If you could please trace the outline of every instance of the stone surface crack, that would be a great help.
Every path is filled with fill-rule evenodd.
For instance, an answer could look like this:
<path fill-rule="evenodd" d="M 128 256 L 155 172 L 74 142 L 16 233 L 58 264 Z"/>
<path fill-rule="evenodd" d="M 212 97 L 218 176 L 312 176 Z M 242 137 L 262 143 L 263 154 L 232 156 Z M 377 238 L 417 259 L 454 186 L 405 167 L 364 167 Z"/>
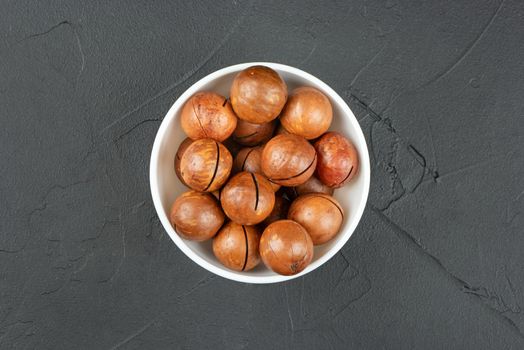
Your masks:
<path fill-rule="evenodd" d="M 135 332 L 130 335 L 122 341 L 109 349 L 111 350 L 115 350 L 126 344 L 138 336 L 143 333 L 150 327 L 151 327 L 155 320 L 153 320 L 149 322 L 141 328 Z"/>
<path fill-rule="evenodd" d="M 338 316 L 350 306 L 361 299 L 366 295 L 367 295 L 372 288 L 370 279 L 364 275 L 362 276 L 366 279 L 366 283 L 367 287 L 356 297 L 350 300 L 341 308 L 335 312 L 332 316 L 334 318 L 338 317 Z"/>
<path fill-rule="evenodd" d="M 285 293 L 287 310 L 288 318 L 292 334 L 293 337 L 295 330 L 295 329 L 291 312 L 290 308 L 289 297 L 287 287 L 288 286 L 284 285 L 284 289 Z"/>
<path fill-rule="evenodd" d="M 315 43 L 313 47 L 307 55 L 300 63 L 301 64 L 303 64 L 309 60 L 309 59 L 313 54 L 316 50 L 318 46 L 318 43 Z"/>
<path fill-rule="evenodd" d="M 362 68 L 357 72 L 352 80 L 349 85 L 349 89 L 351 89 L 356 81 L 357 81 L 360 75 L 375 61 L 377 57 L 379 57 L 382 52 L 387 45 L 388 44 L 384 44 Z"/>
<path fill-rule="evenodd" d="M 136 129 L 145 124 L 151 122 L 158 122 L 162 120 L 159 118 L 149 118 L 151 119 L 146 119 L 139 122 L 122 134 L 118 136 L 117 140 L 121 140 L 123 138 L 128 135 Z"/>
<path fill-rule="evenodd" d="M 438 178 L 440 180 L 447 177 L 465 172 L 476 168 L 481 167 L 490 163 L 502 159 L 500 158 L 494 158 L 496 157 L 481 161 L 452 170 L 446 173 L 444 173 L 440 175 L 437 173 L 437 178 L 434 179 L 435 180 Z M 429 180 L 424 181 L 425 182 Z"/>
<path fill-rule="evenodd" d="M 64 25 L 68 26 L 72 31 L 75 37 L 76 43 L 77 48 L 80 55 L 81 63 L 80 68 L 77 74 L 76 81 L 76 86 L 78 83 L 78 81 L 81 75 L 84 70 L 86 61 L 84 52 L 80 37 L 74 25 L 68 20 L 64 20 L 54 25 L 47 30 L 43 32 L 31 34 L 18 41 L 17 40 L 17 44 L 33 38 L 44 36 L 50 33 L 56 29 Z"/>
<path fill-rule="evenodd" d="M 384 118 L 378 113 L 373 110 L 367 103 L 354 94 L 350 94 L 350 98 L 363 109 L 367 112 L 367 115 L 371 116 L 373 120 L 370 129 L 369 140 L 370 152 L 374 161 L 378 161 L 377 160 L 373 139 L 373 129 L 377 123 L 383 123 L 389 132 L 397 138 L 399 143 L 406 147 L 418 164 L 424 168 L 424 172 L 430 175 L 432 181 L 436 182 L 440 177 L 439 173 L 437 169 L 429 166 L 425 156 L 412 144 L 401 137 L 393 127 L 390 119 Z M 420 184 L 425 182 L 423 179 L 425 174 L 423 174 L 410 192 L 414 192 Z M 435 153 L 434 147 L 432 144 L 433 153 Z M 393 201 L 399 200 L 398 198 Z M 391 203 L 387 206 L 391 205 Z"/>
<path fill-rule="evenodd" d="M 483 300 L 477 293 L 467 293 L 468 292 L 479 288 L 473 287 L 467 282 L 446 267 L 437 257 L 430 253 L 426 247 L 417 239 L 393 221 L 380 210 L 372 205 L 370 205 L 371 209 L 377 214 L 384 223 L 393 229 L 397 236 L 409 246 L 416 247 L 417 251 L 434 263 L 453 283 L 460 287 L 461 292 L 466 292 L 467 294 L 474 294 L 479 300 Z M 508 325 L 521 339 L 524 339 L 524 334 L 512 319 L 505 315 L 504 312 L 500 311 L 493 307 L 483 302 L 479 304 L 495 315 L 502 321 Z"/>
<path fill-rule="evenodd" d="M 113 274 L 109 278 L 98 281 L 99 285 L 101 283 L 112 283 L 114 279 L 117 275 L 119 272 L 122 265 L 126 257 L 126 229 L 123 227 L 122 222 L 122 213 L 120 213 L 119 216 L 118 221 L 120 224 L 121 237 L 122 245 L 122 254 L 119 261 L 118 265 Z"/>
<path fill-rule="evenodd" d="M 29 39 L 41 36 L 44 36 L 63 25 L 71 25 L 71 24 L 68 20 L 64 20 L 52 26 L 47 30 L 42 32 L 31 34 L 25 37 L 18 41 L 16 42 L 19 43 L 25 41 Z"/>
<path fill-rule="evenodd" d="M 176 300 L 179 301 L 184 298 L 192 294 L 199 289 L 205 286 L 214 280 L 217 276 L 218 275 L 212 275 L 210 276 L 205 278 L 196 283 L 196 284 L 187 291 L 176 297 Z"/>
<path fill-rule="evenodd" d="M 456 60 L 449 65 L 443 72 L 439 74 L 434 78 L 427 82 L 423 87 L 427 86 L 434 82 L 438 82 L 444 78 L 456 68 L 469 54 L 486 34 L 493 23 L 495 19 L 499 13 L 502 7 L 505 0 L 501 0 L 497 8 L 492 15 L 490 19 L 477 36 L 469 45 L 467 45 L 463 51 Z"/>

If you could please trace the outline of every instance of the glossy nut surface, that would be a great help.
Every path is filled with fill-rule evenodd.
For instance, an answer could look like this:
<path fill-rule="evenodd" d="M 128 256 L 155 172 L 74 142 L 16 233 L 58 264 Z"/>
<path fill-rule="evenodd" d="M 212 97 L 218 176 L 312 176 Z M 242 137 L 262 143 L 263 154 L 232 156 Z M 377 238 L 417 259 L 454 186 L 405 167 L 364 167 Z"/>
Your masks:
<path fill-rule="evenodd" d="M 275 195 L 270 183 L 263 175 L 246 172 L 240 172 L 231 178 L 221 191 L 221 201 L 222 207 L 227 216 L 233 221 L 242 225 L 254 225 L 263 221 L 272 211 L 275 201 Z"/>
<path fill-rule="evenodd" d="M 213 240 L 213 251 L 215 256 L 222 264 L 231 269 L 238 271 L 246 271 L 250 270 L 259 264 L 260 260 L 259 249 L 260 231 L 254 226 L 248 226 L 240 225 L 231 221 L 222 227 Z"/>
<path fill-rule="evenodd" d="M 314 175 L 313 175 L 304 183 L 295 187 L 291 187 L 287 192 L 290 198 L 295 198 L 301 195 L 311 193 L 322 193 L 330 195 L 333 195 L 334 189 L 328 186 L 323 183 Z"/>
<path fill-rule="evenodd" d="M 325 185 L 335 188 L 340 187 L 347 183 L 357 174 L 359 166 L 359 160 L 357 150 L 349 140 L 339 133 L 335 132 L 327 132 L 315 142 L 315 148 L 318 155 L 318 159 L 316 171 L 317 176 Z"/>
<path fill-rule="evenodd" d="M 288 132 L 302 136 L 308 140 L 316 138 L 326 132 L 331 125 L 333 113 L 331 104 L 328 98 L 322 92 L 315 88 L 311 87 L 300 87 L 292 91 L 284 108 L 280 116 L 280 120 L 281 124 Z"/>
<path fill-rule="evenodd" d="M 325 243 L 335 237 L 339 231 L 344 219 L 344 211 L 336 199 L 329 195 L 318 193 L 312 193 L 299 196 L 292 203 L 288 213 L 288 219 L 296 221 L 304 227 L 311 237 L 313 244 L 317 245 Z"/>
<path fill-rule="evenodd" d="M 175 156 L 174 165 L 175 172 L 180 181 L 185 185 L 186 185 L 181 175 L 180 166 L 181 157 L 185 151 L 193 141 L 189 138 L 185 138 L 179 146 L 177 152 Z"/>
<path fill-rule="evenodd" d="M 217 200 L 211 194 L 193 191 L 189 191 L 184 193 L 176 199 L 171 208 L 170 213 L 170 222 L 177 233 L 182 237 L 189 240 L 202 241 L 212 238 L 220 228 L 224 222 L 225 216 Z"/>
<path fill-rule="evenodd" d="M 240 151 L 235 158 L 233 164 L 233 173 L 237 173 L 243 171 L 262 174 L 261 163 L 261 159 L 262 151 L 263 147 L 259 146 L 257 147 L 249 148 L 245 148 Z M 275 192 L 279 190 L 281 186 L 275 183 L 271 183 L 272 188 Z"/>
<path fill-rule="evenodd" d="M 259 124 L 251 123 L 247 121 L 240 119 L 237 124 L 237 126 L 233 133 L 233 137 L 235 141 L 243 145 L 248 146 L 255 146 L 267 142 L 273 135 L 275 129 L 276 121 L 272 121 L 267 123 Z"/>
<path fill-rule="evenodd" d="M 213 92 L 198 92 L 189 99 L 185 104 L 181 113 L 181 126 L 187 135 L 194 140 L 205 138 L 210 138 L 220 142 L 226 140 L 233 132 L 237 125 L 237 118 L 229 102 L 226 98 Z"/>
<path fill-rule="evenodd" d="M 317 161 L 317 156 L 314 147 L 306 140 L 301 136 L 290 134 L 282 134 L 274 137 L 265 145 L 262 154 L 262 161 L 261 165 L 263 174 L 272 182 L 285 186 L 297 186 L 307 181 L 314 173 Z"/>
<path fill-rule="evenodd" d="M 233 172 L 236 173 L 244 171 L 255 173 L 262 173 L 261 166 L 262 147 L 253 147 L 251 148 L 244 148 L 240 150 L 234 160 L 233 165 Z"/>
<path fill-rule="evenodd" d="M 229 151 L 220 143 L 211 139 L 201 139 L 195 141 L 187 147 L 180 160 L 180 173 L 185 183 L 194 190 L 201 191 L 211 192 L 220 188 L 227 180 L 231 171 L 233 159 Z"/>
<path fill-rule="evenodd" d="M 287 99 L 287 87 L 285 83 L 276 71 L 268 67 L 262 66 L 252 66 L 237 74 L 232 84 L 230 91 L 230 96 L 232 107 L 239 118 L 252 123 L 266 123 L 275 119 L 281 111 Z"/>
<path fill-rule="evenodd" d="M 293 275 L 299 273 L 307 267 L 313 258 L 313 244 L 309 235 L 304 227 L 292 220 L 279 220 L 266 227 L 261 237 L 259 248 L 261 257 L 265 265 L 272 270 L 283 275 Z"/>

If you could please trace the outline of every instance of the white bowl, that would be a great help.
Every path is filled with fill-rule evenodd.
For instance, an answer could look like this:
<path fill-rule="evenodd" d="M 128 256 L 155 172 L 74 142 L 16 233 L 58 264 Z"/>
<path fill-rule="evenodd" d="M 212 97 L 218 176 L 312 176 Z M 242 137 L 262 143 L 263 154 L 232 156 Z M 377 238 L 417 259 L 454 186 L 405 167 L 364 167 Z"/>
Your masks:
<path fill-rule="evenodd" d="M 336 92 L 319 79 L 299 69 L 281 64 L 262 62 L 253 62 L 226 67 L 208 75 L 194 84 L 178 98 L 167 113 L 157 133 L 152 150 L 150 165 L 150 185 L 155 208 L 162 224 L 174 243 L 192 260 L 202 267 L 215 274 L 233 280 L 248 283 L 270 283 L 286 281 L 307 274 L 325 263 L 340 250 L 353 233 L 363 213 L 369 192 L 370 176 L 369 156 L 364 136 L 356 118 L 348 106 Z M 333 122 L 330 129 L 340 132 L 350 139 L 357 149 L 360 159 L 360 168 L 358 173 L 349 184 L 335 191 L 335 197 L 341 204 L 346 214 L 342 229 L 335 238 L 325 244 L 315 247 L 313 260 L 309 266 L 300 273 L 292 276 L 279 275 L 268 269 L 262 263 L 252 271 L 242 272 L 231 270 L 220 264 L 213 255 L 211 241 L 200 243 L 182 239 L 173 228 L 169 220 L 169 213 L 171 205 L 178 195 L 188 189 L 178 180 L 174 170 L 174 157 L 180 143 L 186 137 L 180 125 L 179 118 L 182 105 L 197 91 L 214 91 L 227 97 L 232 81 L 237 73 L 252 65 L 262 65 L 270 67 L 279 73 L 286 82 L 290 91 L 296 87 L 305 85 L 317 88 L 330 98 L 333 108 Z"/>

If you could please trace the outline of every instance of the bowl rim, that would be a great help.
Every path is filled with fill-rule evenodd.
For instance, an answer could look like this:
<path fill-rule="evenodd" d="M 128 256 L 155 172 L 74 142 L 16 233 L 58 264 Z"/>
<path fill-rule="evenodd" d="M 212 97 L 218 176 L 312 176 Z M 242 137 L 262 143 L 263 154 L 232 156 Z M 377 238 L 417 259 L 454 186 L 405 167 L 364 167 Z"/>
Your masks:
<path fill-rule="evenodd" d="M 219 276 L 239 282 L 258 284 L 264 284 L 281 282 L 293 279 L 304 275 L 323 265 L 335 255 L 347 242 L 354 232 L 362 217 L 368 198 L 370 183 L 370 164 L 369 153 L 363 132 L 355 116 L 347 104 L 337 92 L 317 77 L 300 69 L 279 63 L 267 62 L 247 62 L 224 67 L 205 76 L 193 84 L 176 99 L 166 114 L 156 134 L 151 153 L 149 174 L 151 194 L 156 212 L 165 230 L 176 245 L 186 256 L 203 268 Z M 192 250 L 175 231 L 172 227 L 168 217 L 164 211 L 158 185 L 158 160 L 162 141 L 165 136 L 171 121 L 189 97 L 200 90 L 206 84 L 228 74 L 237 72 L 254 65 L 264 65 L 276 70 L 299 76 L 316 85 L 321 87 L 328 96 L 341 107 L 345 119 L 349 122 L 356 131 L 358 142 L 363 152 L 359 155 L 362 174 L 364 178 L 364 191 L 357 208 L 354 209 L 356 219 L 349 223 L 340 240 L 320 258 L 312 263 L 300 273 L 290 276 L 279 275 L 265 276 L 252 276 L 241 274 L 226 268 L 220 268 L 208 262 Z"/>

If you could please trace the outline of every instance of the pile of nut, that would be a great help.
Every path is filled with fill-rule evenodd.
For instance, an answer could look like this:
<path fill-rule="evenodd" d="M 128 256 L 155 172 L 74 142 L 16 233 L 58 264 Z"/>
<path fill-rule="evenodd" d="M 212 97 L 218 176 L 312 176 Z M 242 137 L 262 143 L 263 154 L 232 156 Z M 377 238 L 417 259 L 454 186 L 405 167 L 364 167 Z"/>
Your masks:
<path fill-rule="evenodd" d="M 231 86 L 229 99 L 213 92 L 198 92 L 185 103 L 181 112 L 181 125 L 188 137 L 180 145 L 174 161 L 175 171 L 181 182 L 191 189 L 177 198 L 171 207 L 170 220 L 176 232 L 185 239 L 199 241 L 213 239 L 213 251 L 217 259 L 228 268 L 238 271 L 248 271 L 257 266 L 261 259 L 267 267 L 279 274 L 292 275 L 301 272 L 313 259 L 313 246 L 325 243 L 338 234 L 344 219 L 344 211 L 333 195 L 334 190 L 349 182 L 357 174 L 359 162 L 357 151 L 352 143 L 340 133 L 328 131 L 334 114 L 329 99 L 318 89 L 305 86 L 294 89 L 289 95 L 286 84 L 276 71 L 264 66 L 252 66 L 238 73 Z"/>

